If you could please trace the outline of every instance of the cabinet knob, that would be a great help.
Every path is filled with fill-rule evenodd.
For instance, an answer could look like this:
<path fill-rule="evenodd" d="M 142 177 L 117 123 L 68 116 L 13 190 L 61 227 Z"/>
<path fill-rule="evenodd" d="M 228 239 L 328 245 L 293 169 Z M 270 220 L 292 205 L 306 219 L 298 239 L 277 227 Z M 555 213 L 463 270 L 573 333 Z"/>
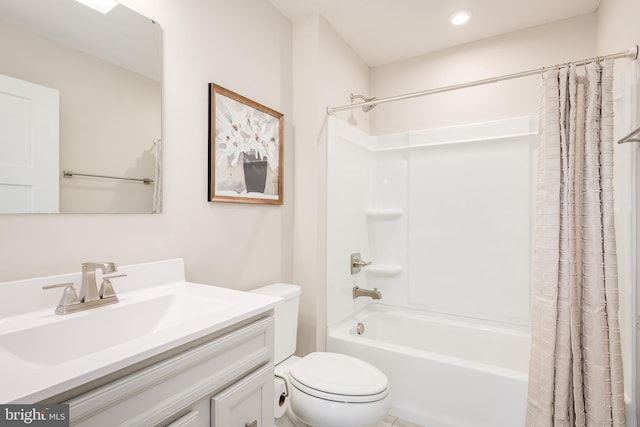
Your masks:
<path fill-rule="evenodd" d="M 255 420 L 250 423 L 249 422 L 245 423 L 245 427 L 258 427 L 258 423 L 257 420 Z"/>

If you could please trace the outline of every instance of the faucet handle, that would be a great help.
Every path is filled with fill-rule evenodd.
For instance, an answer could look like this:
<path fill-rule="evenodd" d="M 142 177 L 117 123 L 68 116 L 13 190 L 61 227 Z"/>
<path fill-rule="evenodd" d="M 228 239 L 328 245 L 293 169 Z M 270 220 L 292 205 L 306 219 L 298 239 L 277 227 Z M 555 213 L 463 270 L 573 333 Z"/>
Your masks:
<path fill-rule="evenodd" d="M 350 254 L 350 270 L 352 275 L 357 273 L 364 267 L 371 265 L 371 261 L 363 261 L 361 258 L 361 254 L 358 252 Z"/>
<path fill-rule="evenodd" d="M 76 304 L 81 303 L 78 297 L 73 283 L 60 283 L 62 284 L 49 285 L 41 287 L 43 290 L 47 290 L 57 288 L 65 288 L 63 294 L 59 303 L 59 306 L 65 307 Z"/>
<path fill-rule="evenodd" d="M 113 297 L 117 299 L 116 294 L 114 290 L 110 279 L 124 277 L 128 274 L 116 274 L 114 275 L 103 275 L 103 278 L 99 292 L 100 298 L 106 298 Z"/>

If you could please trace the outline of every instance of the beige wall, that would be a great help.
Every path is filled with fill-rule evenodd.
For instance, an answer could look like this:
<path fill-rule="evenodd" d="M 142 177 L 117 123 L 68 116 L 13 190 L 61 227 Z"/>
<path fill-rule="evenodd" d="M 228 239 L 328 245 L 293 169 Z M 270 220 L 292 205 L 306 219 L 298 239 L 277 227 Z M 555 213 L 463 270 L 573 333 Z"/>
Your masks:
<path fill-rule="evenodd" d="M 301 284 L 304 290 L 301 311 L 300 352 L 305 353 L 324 346 L 325 286 L 325 211 L 326 145 L 324 141 L 326 106 L 349 103 L 349 92 L 368 94 L 369 69 L 321 17 L 315 16 L 296 22 L 294 26 L 265 0 L 216 1 L 194 0 L 180 1 L 127 0 L 122 2 L 161 24 L 164 42 L 163 124 L 164 162 L 164 212 L 159 215 L 8 215 L 0 217 L 0 281 L 77 271 L 81 262 L 89 260 L 112 260 L 122 265 L 175 257 L 185 257 L 188 280 L 247 290 L 270 282 L 285 281 Z M 265 206 L 207 203 L 207 85 L 214 82 L 285 114 L 284 206 Z M 342 117 L 368 130 L 368 117 L 361 111 L 340 113 Z"/>
<path fill-rule="evenodd" d="M 637 19 L 640 13 L 640 2 L 633 0 L 601 0 L 601 4 L 597 13 L 597 42 L 598 54 L 601 55 L 626 49 L 640 43 L 640 26 L 638 26 Z"/>
<path fill-rule="evenodd" d="M 585 16 L 503 35 L 395 63 L 373 68 L 371 74 L 371 93 L 380 98 L 436 88 L 525 71 L 564 62 L 594 56 L 596 47 L 596 14 Z M 372 130 L 376 135 L 428 128 L 497 120 L 516 116 L 535 115 L 538 111 L 538 76 L 533 76 L 380 105 L 371 112 Z"/>
<path fill-rule="evenodd" d="M 296 149 L 295 154 L 295 198 L 296 202 L 293 249 L 294 282 L 302 287 L 298 341 L 298 354 L 304 354 L 325 347 L 326 289 L 326 182 L 327 174 L 326 151 L 326 107 L 330 105 L 341 105 L 349 102 L 349 92 L 367 94 L 369 69 L 321 16 L 315 15 L 297 19 L 294 23 L 294 112 Z M 368 117 L 361 112 L 341 113 L 341 118 L 357 123 L 364 129 L 368 129 Z"/>
<path fill-rule="evenodd" d="M 266 0 L 182 0 L 129 0 L 123 2 L 160 23 L 163 29 L 164 49 L 163 135 L 164 147 L 164 212 L 159 215 L 0 215 L 0 281 L 79 271 L 81 262 L 89 260 L 112 260 L 122 265 L 184 256 L 188 280 L 246 290 L 271 282 L 292 281 L 293 160 L 291 23 Z M 270 206 L 212 203 L 207 202 L 208 82 L 217 83 L 285 114 L 284 206 Z"/>

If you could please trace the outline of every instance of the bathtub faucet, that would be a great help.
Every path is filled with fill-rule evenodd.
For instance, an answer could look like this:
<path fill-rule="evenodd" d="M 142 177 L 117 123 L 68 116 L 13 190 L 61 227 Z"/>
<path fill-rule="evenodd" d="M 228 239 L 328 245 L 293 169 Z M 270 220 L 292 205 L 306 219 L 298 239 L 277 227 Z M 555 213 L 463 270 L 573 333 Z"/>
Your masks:
<path fill-rule="evenodd" d="M 370 297 L 373 299 L 381 299 L 382 296 L 380 291 L 376 288 L 372 290 L 364 289 L 360 288 L 356 285 L 353 289 L 353 299 L 355 299 L 362 296 L 366 297 Z"/>

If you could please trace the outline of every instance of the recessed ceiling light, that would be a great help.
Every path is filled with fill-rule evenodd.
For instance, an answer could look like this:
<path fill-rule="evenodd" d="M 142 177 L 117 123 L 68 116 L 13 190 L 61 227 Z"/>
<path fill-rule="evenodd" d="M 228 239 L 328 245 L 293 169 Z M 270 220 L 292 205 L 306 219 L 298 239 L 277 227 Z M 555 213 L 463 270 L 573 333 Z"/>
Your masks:
<path fill-rule="evenodd" d="M 451 15 L 449 19 L 450 23 L 453 25 L 460 25 L 464 24 L 469 21 L 472 15 L 471 11 L 469 10 L 459 10 Z"/>
<path fill-rule="evenodd" d="M 118 5 L 118 2 L 114 0 L 75 0 L 80 3 L 104 14 L 106 14 L 113 8 Z"/>

